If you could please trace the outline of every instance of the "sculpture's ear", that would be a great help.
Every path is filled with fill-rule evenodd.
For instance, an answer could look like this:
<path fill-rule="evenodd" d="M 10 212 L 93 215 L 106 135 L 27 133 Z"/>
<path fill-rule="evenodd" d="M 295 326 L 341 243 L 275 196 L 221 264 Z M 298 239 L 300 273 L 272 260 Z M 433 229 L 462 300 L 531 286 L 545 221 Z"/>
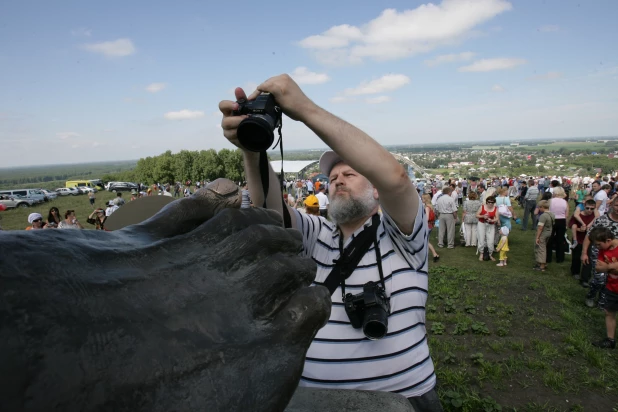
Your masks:
<path fill-rule="evenodd" d="M 146 196 L 126 203 L 105 220 L 105 229 L 111 231 L 118 230 L 128 226 L 140 223 L 150 218 L 160 211 L 166 205 L 174 201 L 174 198 L 167 196 Z"/>

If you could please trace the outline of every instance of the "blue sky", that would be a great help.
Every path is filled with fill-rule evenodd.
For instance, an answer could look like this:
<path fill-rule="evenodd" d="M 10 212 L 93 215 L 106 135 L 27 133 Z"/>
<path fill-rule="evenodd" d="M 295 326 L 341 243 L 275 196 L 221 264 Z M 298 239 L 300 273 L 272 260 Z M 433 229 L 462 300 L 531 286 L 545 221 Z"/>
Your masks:
<path fill-rule="evenodd" d="M 367 131 L 382 144 L 618 135 L 617 0 L 556 1 L 456 0 L 428 3 L 417 1 L 326 1 L 296 2 L 279 0 L 266 2 L 228 2 L 180 1 L 175 2 L 117 1 L 95 2 L 73 1 L 4 2 L 0 12 L 0 167 L 130 159 L 185 149 L 193 150 L 231 147 L 221 134 L 218 101 L 233 97 L 234 86 L 252 89 L 270 76 L 289 72 L 316 103 Z M 285 149 L 319 148 L 325 145 L 303 125 L 284 119 Z"/>

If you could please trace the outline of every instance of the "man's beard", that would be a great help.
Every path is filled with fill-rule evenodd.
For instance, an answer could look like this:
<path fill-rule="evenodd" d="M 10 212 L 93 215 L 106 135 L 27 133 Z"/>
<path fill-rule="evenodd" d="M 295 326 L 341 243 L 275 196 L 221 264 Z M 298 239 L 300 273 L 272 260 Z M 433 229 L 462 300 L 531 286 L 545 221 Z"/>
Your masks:
<path fill-rule="evenodd" d="M 328 213 L 336 225 L 346 224 L 360 219 L 364 217 L 368 217 L 378 205 L 378 201 L 373 196 L 374 190 L 372 186 L 368 184 L 366 190 L 355 196 L 347 188 L 338 188 L 330 202 Z M 344 191 L 348 193 L 348 198 L 343 197 L 341 193 L 336 193 Z"/>

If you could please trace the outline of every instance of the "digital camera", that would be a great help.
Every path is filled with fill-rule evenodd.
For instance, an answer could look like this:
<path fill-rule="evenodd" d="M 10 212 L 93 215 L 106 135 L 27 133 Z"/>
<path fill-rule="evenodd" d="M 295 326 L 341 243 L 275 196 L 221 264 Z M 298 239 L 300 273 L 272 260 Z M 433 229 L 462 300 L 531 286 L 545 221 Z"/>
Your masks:
<path fill-rule="evenodd" d="M 260 152 L 268 150 L 272 146 L 274 139 L 274 131 L 281 123 L 281 109 L 276 103 L 274 97 L 269 93 L 262 93 L 256 99 L 251 101 L 243 100 L 237 102 L 239 106 L 238 110 L 234 111 L 234 115 L 247 115 L 248 117 L 242 120 L 237 129 L 237 136 L 241 145 L 248 150 L 256 152 Z"/>
<path fill-rule="evenodd" d="M 354 329 L 362 328 L 366 337 L 371 340 L 377 340 L 382 338 L 387 334 L 388 328 L 388 317 L 390 313 L 390 303 L 383 288 L 377 283 L 373 282 L 368 282 L 363 287 L 363 292 L 356 295 L 350 294 L 346 294 L 344 303 L 346 312 Z"/>

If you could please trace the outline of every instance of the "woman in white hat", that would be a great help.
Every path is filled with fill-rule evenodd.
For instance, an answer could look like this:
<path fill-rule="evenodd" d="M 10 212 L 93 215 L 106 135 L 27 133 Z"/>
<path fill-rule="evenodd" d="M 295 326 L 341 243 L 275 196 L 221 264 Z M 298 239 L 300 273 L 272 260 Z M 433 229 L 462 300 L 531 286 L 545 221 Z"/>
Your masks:
<path fill-rule="evenodd" d="M 31 213 L 28 217 L 28 221 L 31 226 L 27 227 L 26 230 L 34 230 L 45 229 L 47 228 L 47 224 L 43 222 L 43 218 L 41 214 L 39 213 Z"/>

